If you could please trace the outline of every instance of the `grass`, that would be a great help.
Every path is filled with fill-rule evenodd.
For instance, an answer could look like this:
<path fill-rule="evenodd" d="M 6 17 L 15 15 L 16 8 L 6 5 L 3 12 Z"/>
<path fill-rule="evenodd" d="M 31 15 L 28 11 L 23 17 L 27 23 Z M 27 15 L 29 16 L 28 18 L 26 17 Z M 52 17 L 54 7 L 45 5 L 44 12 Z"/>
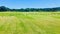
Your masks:
<path fill-rule="evenodd" d="M 0 34 L 60 34 L 60 12 L 0 12 Z"/>

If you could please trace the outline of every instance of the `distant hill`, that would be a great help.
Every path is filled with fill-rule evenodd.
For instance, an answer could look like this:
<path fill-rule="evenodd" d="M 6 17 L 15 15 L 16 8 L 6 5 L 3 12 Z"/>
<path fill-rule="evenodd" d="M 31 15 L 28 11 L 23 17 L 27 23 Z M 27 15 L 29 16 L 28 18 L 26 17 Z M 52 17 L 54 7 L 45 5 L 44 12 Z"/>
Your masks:
<path fill-rule="evenodd" d="M 17 9 L 11 9 L 7 7 L 3 6 L 0 6 L 0 11 L 18 11 L 29 12 L 29 11 L 33 12 L 38 11 L 44 11 L 49 12 L 53 11 L 51 12 L 60 11 L 60 7 L 48 8 L 27 8 L 23 9 L 25 8 Z"/>

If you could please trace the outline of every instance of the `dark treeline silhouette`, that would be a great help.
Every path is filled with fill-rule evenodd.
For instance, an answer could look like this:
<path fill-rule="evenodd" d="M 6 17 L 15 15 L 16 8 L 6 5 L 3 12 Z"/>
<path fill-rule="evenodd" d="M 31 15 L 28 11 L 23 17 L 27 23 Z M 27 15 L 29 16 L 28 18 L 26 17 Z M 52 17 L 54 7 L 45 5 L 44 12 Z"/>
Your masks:
<path fill-rule="evenodd" d="M 52 8 L 28 8 L 22 9 L 24 8 L 18 9 L 11 9 L 7 7 L 3 6 L 0 6 L 0 12 L 9 11 L 15 11 L 19 12 L 17 11 L 22 12 L 51 12 L 60 11 L 60 7 Z"/>

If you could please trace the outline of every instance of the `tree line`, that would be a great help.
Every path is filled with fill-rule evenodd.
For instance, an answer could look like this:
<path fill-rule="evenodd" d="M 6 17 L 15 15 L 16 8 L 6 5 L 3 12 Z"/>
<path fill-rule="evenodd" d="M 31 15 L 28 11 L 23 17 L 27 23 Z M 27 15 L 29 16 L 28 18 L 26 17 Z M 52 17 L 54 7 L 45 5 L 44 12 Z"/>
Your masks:
<path fill-rule="evenodd" d="M 46 12 L 51 12 L 60 11 L 60 7 L 50 8 L 28 8 L 22 9 L 24 8 L 18 9 L 11 9 L 7 7 L 3 6 L 0 6 L 0 12 L 9 11 L 15 11 L 19 12 L 17 11 L 22 12 L 43 12 L 41 11 Z"/>

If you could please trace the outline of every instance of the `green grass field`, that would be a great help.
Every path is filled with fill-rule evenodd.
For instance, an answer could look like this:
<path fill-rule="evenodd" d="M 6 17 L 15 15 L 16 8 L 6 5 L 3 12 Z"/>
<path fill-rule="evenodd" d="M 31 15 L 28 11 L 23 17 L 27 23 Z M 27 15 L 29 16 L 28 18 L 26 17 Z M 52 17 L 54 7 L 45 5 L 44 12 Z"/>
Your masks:
<path fill-rule="evenodd" d="M 0 34 L 60 34 L 60 12 L 0 12 Z"/>

